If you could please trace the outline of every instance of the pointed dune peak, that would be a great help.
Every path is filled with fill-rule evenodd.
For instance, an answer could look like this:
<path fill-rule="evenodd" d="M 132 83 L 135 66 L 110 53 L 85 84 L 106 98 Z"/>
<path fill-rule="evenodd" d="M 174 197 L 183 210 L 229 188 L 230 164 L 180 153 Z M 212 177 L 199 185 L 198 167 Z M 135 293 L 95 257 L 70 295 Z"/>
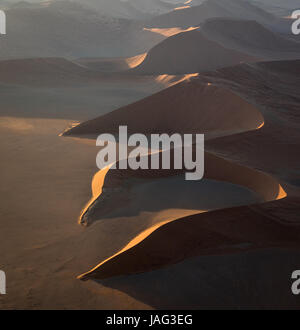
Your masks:
<path fill-rule="evenodd" d="M 163 133 L 167 133 L 171 134 L 177 132 L 184 134 L 189 133 L 204 133 L 208 136 L 220 136 L 242 131 L 255 129 L 261 126 L 264 121 L 263 117 L 257 108 L 227 89 L 220 88 L 209 84 L 203 84 L 196 78 L 189 81 L 185 81 L 142 100 L 114 111 L 110 113 L 92 120 L 83 123 L 64 133 L 64 135 L 84 135 L 97 136 L 102 133 L 108 132 L 113 133 L 118 133 L 119 126 L 126 125 L 130 133 L 140 132 L 146 134 Z"/>
<path fill-rule="evenodd" d="M 248 55 L 226 48 L 215 42 L 208 39 L 198 30 L 195 30 L 178 34 L 165 40 L 150 50 L 144 61 L 138 66 L 130 71 L 137 74 L 183 74 L 200 72 L 217 69 L 226 66 L 247 62 L 255 61 L 258 59 Z"/>

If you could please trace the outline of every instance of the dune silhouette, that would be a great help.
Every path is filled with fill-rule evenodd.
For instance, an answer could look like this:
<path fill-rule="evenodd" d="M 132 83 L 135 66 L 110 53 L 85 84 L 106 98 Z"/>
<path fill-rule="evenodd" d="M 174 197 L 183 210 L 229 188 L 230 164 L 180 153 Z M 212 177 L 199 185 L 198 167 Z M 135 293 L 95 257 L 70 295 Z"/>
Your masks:
<path fill-rule="evenodd" d="M 104 132 L 118 133 L 119 126 L 124 125 L 128 126 L 128 132 L 140 132 L 145 134 L 160 133 L 206 133 L 207 137 L 214 136 L 220 136 L 242 131 L 256 129 L 262 125 L 264 120 L 259 111 L 252 105 L 227 89 L 220 88 L 199 82 L 196 78 L 182 82 L 149 97 L 135 103 L 114 111 L 106 115 L 83 123 L 64 133 L 65 136 L 91 135 L 96 136 Z"/>
<path fill-rule="evenodd" d="M 247 19 L 252 19 L 264 24 L 267 23 L 269 24 L 276 20 L 275 16 L 269 13 L 247 1 L 231 0 L 224 0 L 220 1 L 214 0 L 208 0 L 197 6 L 194 6 L 170 12 L 153 18 L 147 24 L 147 28 L 169 28 L 178 27 L 187 28 L 191 26 L 196 26 L 210 18 L 222 17 L 233 18 L 240 18 L 245 16 L 247 12 Z"/>
<path fill-rule="evenodd" d="M 200 72 L 218 69 L 222 67 L 229 66 L 243 62 L 257 61 L 257 59 L 241 52 L 226 48 L 219 44 L 206 38 L 199 30 L 194 30 L 187 32 L 181 33 L 168 38 L 151 49 L 148 53 L 144 61 L 130 72 L 137 74 L 176 74 Z"/>
<path fill-rule="evenodd" d="M 250 66 L 245 64 L 202 75 L 198 79 L 203 83 L 209 79 L 214 84 L 228 88 L 237 89 L 239 94 L 249 94 L 253 101 L 259 103 L 265 119 L 265 125 L 257 130 L 236 134 L 232 134 L 226 137 L 213 139 L 207 142 L 206 165 L 206 178 L 239 184 L 257 192 L 267 203 L 195 214 L 151 228 L 134 239 L 122 250 L 104 261 L 90 271 L 80 276 L 81 280 L 94 279 L 105 279 L 113 277 L 147 272 L 181 262 L 191 257 L 220 253 L 225 254 L 239 253 L 241 251 L 270 247 L 280 244 L 294 248 L 298 247 L 299 229 L 297 225 L 292 232 L 289 227 L 296 223 L 295 208 L 299 199 L 287 185 L 282 186 L 279 182 L 282 178 L 281 168 L 285 166 L 288 160 L 290 168 L 296 168 L 299 156 L 294 155 L 293 159 L 282 159 L 283 148 L 278 154 L 267 147 L 280 131 L 281 127 L 288 124 L 292 133 L 292 137 L 286 139 L 285 147 L 288 153 L 298 147 L 293 144 L 294 139 L 293 118 L 291 114 L 294 113 L 293 100 L 294 94 L 297 88 L 291 81 L 297 80 L 297 70 L 293 72 L 293 66 L 297 65 L 297 61 L 282 61 L 261 63 Z M 109 187 L 122 186 L 122 182 L 130 177 L 159 177 L 164 175 L 158 171 L 132 171 L 128 170 L 125 174 L 118 171 L 111 171 L 107 173 L 104 184 Z M 289 89 L 285 91 L 286 97 L 283 101 L 286 106 L 286 114 L 283 125 L 282 114 L 273 109 L 272 99 L 259 96 L 268 93 L 278 94 L 276 88 L 289 81 Z M 274 85 L 273 80 L 280 72 L 285 72 L 286 76 L 281 76 L 281 80 Z M 259 86 L 263 83 L 273 87 L 268 90 Z M 178 174 L 172 170 L 164 176 Z M 232 232 L 233 225 L 238 230 Z M 267 74 L 262 76 L 262 70 Z M 278 115 L 281 120 L 275 120 Z M 234 88 L 231 82 L 235 82 Z"/>

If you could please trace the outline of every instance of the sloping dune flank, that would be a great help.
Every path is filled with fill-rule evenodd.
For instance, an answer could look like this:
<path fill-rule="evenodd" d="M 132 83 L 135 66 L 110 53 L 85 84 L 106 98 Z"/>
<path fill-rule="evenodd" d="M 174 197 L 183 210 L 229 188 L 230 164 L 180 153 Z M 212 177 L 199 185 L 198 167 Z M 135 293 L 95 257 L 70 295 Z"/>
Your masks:
<path fill-rule="evenodd" d="M 190 229 L 186 229 L 185 226 L 190 227 L 185 221 L 192 221 L 192 228 L 197 227 L 198 219 L 203 213 L 199 213 L 199 215 L 191 216 L 186 219 L 168 220 L 149 228 L 137 236 L 131 241 L 120 251 L 111 257 L 105 260 L 89 272 L 78 277 L 83 280 L 92 278 L 103 279 L 122 275 L 126 275 L 153 270 L 158 268 L 175 262 L 181 258 L 183 253 L 189 256 L 199 253 L 199 242 L 201 235 L 198 238 L 182 248 L 181 241 L 189 241 L 190 235 L 188 239 L 181 237 L 186 231 L 190 233 Z M 286 193 L 274 178 L 268 175 L 243 166 L 238 165 L 208 153 L 205 153 L 205 178 L 220 181 L 224 181 L 244 186 L 253 191 L 263 198 L 264 201 L 271 201 L 286 197 Z M 105 186 L 122 186 L 122 181 L 127 180 L 131 177 L 149 179 L 177 175 L 181 172 L 173 170 L 167 171 L 134 171 L 128 170 L 125 175 L 119 171 L 114 170 L 110 172 L 105 171 Z M 174 246 L 170 246 L 170 240 L 165 240 L 171 233 L 172 237 L 172 241 L 178 241 L 178 245 Z M 177 231 L 176 235 L 173 231 L 174 225 Z M 169 252 L 174 249 L 176 254 Z M 207 241 L 203 244 L 213 244 Z M 193 237 L 196 235 L 192 229 Z M 193 250 L 188 250 L 193 245 Z M 156 258 L 152 258 L 154 253 Z M 103 176 L 100 181 L 103 182 Z M 159 241 L 162 237 L 163 241 Z"/>
<path fill-rule="evenodd" d="M 133 57 L 115 58 L 84 58 L 76 60 L 76 62 L 89 68 L 95 70 L 103 72 L 116 72 L 125 71 L 131 68 L 134 68 L 142 63 L 145 58 L 147 54 L 145 53 Z"/>
<path fill-rule="evenodd" d="M 205 177 L 240 184 L 260 194 L 268 203 L 197 214 L 165 224 L 149 233 L 143 233 L 130 242 L 125 248 L 87 273 L 78 278 L 85 280 L 93 278 L 100 279 L 149 271 L 181 261 L 192 256 L 231 253 L 274 246 L 299 247 L 299 222 L 295 217 L 299 203 L 299 194 L 284 182 L 284 189 L 274 176 L 281 180 L 288 175 L 292 178 L 300 159 L 294 152 L 299 146 L 294 142 L 297 135 L 296 126 L 298 120 L 295 116 L 296 102 L 300 103 L 295 97 L 299 89 L 297 83 L 298 60 L 290 62 L 279 62 L 263 63 L 250 67 L 246 65 L 225 69 L 198 77 L 203 82 L 209 80 L 218 85 L 230 86 L 242 94 L 248 95 L 255 102 L 260 104 L 266 122 L 263 128 L 209 141 L 206 154 Z M 107 176 L 105 184 L 119 184 L 125 176 L 118 171 L 110 171 Z M 127 170 L 125 177 L 136 176 L 158 176 L 163 174 L 154 171 L 139 171 L 135 174 Z M 286 143 L 278 147 L 278 153 L 269 147 L 278 140 L 278 133 Z M 277 109 L 274 105 L 271 96 L 282 101 Z M 293 157 L 286 160 L 284 148 L 293 153 Z M 289 80 L 283 75 L 274 81 L 285 68 Z M 283 136 L 282 132 L 288 128 L 290 134 Z M 290 173 L 282 172 L 289 165 Z M 284 85 L 286 90 L 277 91 Z M 272 177 L 262 171 L 273 173 Z M 222 158 L 211 153 L 222 154 Z M 168 175 L 177 174 L 171 171 Z M 259 168 L 260 171 L 249 168 Z M 281 98 L 284 92 L 285 98 Z"/>
<path fill-rule="evenodd" d="M 195 79 L 178 84 L 142 100 L 114 111 L 98 118 L 83 123 L 64 133 L 64 135 L 89 135 L 96 136 L 105 132 L 118 133 L 119 126 L 127 124 L 129 133 L 141 132 L 145 134 L 158 133 L 204 133 L 208 136 L 219 136 L 231 134 L 237 132 L 256 129 L 262 125 L 264 120 L 257 108 L 229 90 L 202 83 Z"/>
<path fill-rule="evenodd" d="M 271 23 L 275 18 L 274 16 L 257 7 L 246 1 L 232 0 L 224 0 L 220 1 L 216 0 L 209 0 L 198 6 L 194 6 L 180 10 L 175 11 L 153 18 L 147 25 L 148 28 L 169 28 L 178 27 L 187 28 L 191 26 L 196 26 L 205 21 L 206 19 L 218 17 L 237 18 L 244 17 L 247 12 L 247 19 L 252 19 L 262 23 Z"/>
<path fill-rule="evenodd" d="M 39 86 L 44 83 L 50 85 L 74 83 L 82 83 L 97 79 L 97 75 L 88 69 L 77 64 L 69 60 L 62 58 L 31 58 L 33 59 L 11 60 L 0 61 L 0 82 L 14 84 L 35 85 Z"/>
<path fill-rule="evenodd" d="M 300 44 L 292 40 L 290 40 L 277 33 L 273 32 L 266 28 L 264 26 L 253 20 L 243 20 L 224 18 L 208 19 L 201 27 L 201 31 L 206 37 L 230 48 L 256 56 L 271 59 L 281 59 L 288 58 L 295 59 L 300 57 Z"/>
<path fill-rule="evenodd" d="M 133 73 L 140 74 L 177 74 L 201 72 L 210 70 L 214 70 L 222 67 L 229 66 L 243 62 L 257 61 L 257 59 L 246 54 L 244 54 L 234 50 L 227 49 L 215 42 L 205 38 L 201 32 L 197 30 L 181 33 L 164 40 L 149 51 L 144 61 L 138 66 L 130 71 Z"/>

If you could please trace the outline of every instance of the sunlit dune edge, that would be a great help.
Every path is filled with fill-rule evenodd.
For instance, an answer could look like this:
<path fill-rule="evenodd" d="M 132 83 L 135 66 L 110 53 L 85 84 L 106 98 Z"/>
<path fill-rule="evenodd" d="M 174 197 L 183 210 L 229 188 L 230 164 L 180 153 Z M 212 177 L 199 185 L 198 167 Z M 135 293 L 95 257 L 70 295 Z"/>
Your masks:
<path fill-rule="evenodd" d="M 187 9 L 188 8 L 192 8 L 189 6 L 180 6 L 182 7 L 178 7 L 174 9 L 175 11 L 180 10 Z"/>
<path fill-rule="evenodd" d="M 145 54 L 136 55 L 136 56 L 125 59 L 126 64 L 127 62 L 128 68 L 134 68 L 141 64 L 143 62 L 147 55 L 147 53 L 143 53 Z"/>
<path fill-rule="evenodd" d="M 205 177 L 220 181 L 224 181 L 243 186 L 257 193 L 263 197 L 264 202 L 270 202 L 280 200 L 287 197 L 287 193 L 278 181 L 272 176 L 261 171 L 235 164 L 223 158 L 207 153 L 205 157 L 209 160 L 208 172 Z M 121 250 L 112 256 L 106 259 L 90 271 L 79 276 L 78 278 L 84 280 L 91 278 L 105 278 L 117 275 L 124 275 L 124 266 L 121 270 L 116 263 L 114 266 L 115 258 L 118 258 L 150 238 L 153 234 L 159 232 L 162 226 L 166 231 L 169 224 L 175 222 L 179 222 L 183 218 L 179 217 L 178 219 L 168 219 L 145 230 L 134 238 Z M 263 117 L 259 110 L 254 106 L 249 106 L 249 113 L 243 112 L 243 115 L 247 117 L 248 126 L 238 132 L 245 132 L 259 130 L 264 130 L 265 122 Z M 236 94 L 230 90 L 221 88 L 221 89 L 216 88 L 212 82 L 205 85 L 198 85 L 196 81 L 193 92 L 194 95 L 197 90 L 197 94 L 204 91 L 208 95 L 221 95 L 226 98 L 222 99 L 221 104 L 225 104 L 224 100 L 231 101 Z M 101 269 L 104 265 L 109 268 L 110 262 L 116 272 L 105 277 L 101 277 Z M 182 88 L 191 101 L 190 96 L 186 93 L 191 90 L 184 84 L 173 89 L 173 95 L 179 94 L 178 88 Z M 112 173 L 107 171 L 100 180 L 103 181 Z M 102 123 L 107 129 L 108 125 L 102 117 Z M 136 103 L 135 107 L 141 109 L 140 103 Z M 166 94 L 156 94 L 156 98 L 160 97 Z M 228 118 L 228 109 L 224 109 Z M 147 110 L 144 103 L 143 109 Z M 246 104 L 242 104 L 247 109 Z M 241 109 L 242 105 L 240 104 L 239 109 Z M 204 109 L 208 109 L 207 105 Z M 164 79 L 163 76 L 159 79 Z M 251 125 L 248 124 L 251 120 Z M 174 122 L 172 127 L 174 129 Z M 235 132 L 231 134 L 234 136 Z M 128 109 L 122 110 L 123 112 Z"/>
<path fill-rule="evenodd" d="M 207 153 L 208 162 L 212 165 L 209 169 L 207 177 L 216 179 L 222 181 L 227 181 L 236 184 L 243 185 L 251 190 L 255 191 L 264 198 L 264 202 L 268 202 L 285 198 L 287 195 L 283 188 L 274 178 L 269 175 L 246 167 L 231 163 L 228 161 Z M 134 238 L 121 250 L 103 261 L 98 265 L 86 273 L 78 276 L 78 279 L 86 280 L 93 276 L 94 271 L 95 272 L 101 271 L 101 267 L 105 265 L 117 257 L 138 245 L 162 227 L 167 231 L 167 225 L 175 221 L 179 221 L 187 216 L 209 212 L 214 210 L 195 210 L 185 215 L 183 214 L 169 218 L 159 223 L 154 225 L 140 233 Z M 93 189 L 94 201 L 97 199 L 95 195 L 99 193 L 98 198 L 100 197 L 105 179 L 105 176 L 109 173 L 109 168 L 99 172 L 94 178 L 92 185 Z M 219 173 L 218 169 L 222 167 L 224 170 L 224 175 Z M 111 276 L 124 274 L 122 270 L 119 274 L 118 271 Z M 100 276 L 96 275 L 97 278 L 103 278 Z M 87 208 L 83 211 L 87 212 Z"/>
<path fill-rule="evenodd" d="M 192 31 L 197 29 L 200 27 L 190 27 L 186 29 L 184 29 L 179 27 L 175 27 L 173 28 L 144 28 L 145 31 L 148 31 L 162 35 L 166 37 L 170 37 L 180 33 Z"/>
<path fill-rule="evenodd" d="M 255 191 L 264 198 L 264 202 L 268 202 L 285 198 L 287 195 L 282 186 L 273 178 L 269 175 L 245 167 L 232 164 L 226 160 L 218 159 L 222 162 L 212 170 L 218 172 L 218 168 L 222 165 L 226 164 L 230 165 L 229 169 L 225 169 L 225 177 L 219 176 L 219 173 L 211 174 L 207 174 L 211 178 L 215 178 L 221 181 L 227 181 L 236 184 L 240 184 L 250 189 Z M 117 257 L 138 245 L 162 227 L 166 230 L 168 224 L 185 218 L 185 214 L 180 214 L 180 215 L 169 218 L 145 230 L 132 239 L 123 249 L 103 261 L 98 265 L 86 273 L 79 275 L 77 279 L 86 280 L 93 276 L 94 271 L 95 272 L 101 271 L 101 267 L 105 265 Z M 108 173 L 108 170 L 104 170 L 99 177 L 95 176 L 94 181 L 100 180 L 100 182 L 94 182 L 93 185 L 103 184 L 105 177 Z M 187 212 L 186 216 L 190 216 L 203 213 L 209 212 L 214 210 L 196 210 L 189 213 Z M 116 271 L 111 276 L 116 276 L 123 274 L 127 274 L 125 270 Z M 208 162 L 214 165 L 217 157 L 210 155 L 211 159 Z M 234 173 L 231 178 L 226 178 L 226 174 L 230 173 Z M 110 276 L 101 277 L 101 276 L 95 275 L 96 278 L 106 278 Z M 98 198 L 102 195 L 100 194 Z"/>

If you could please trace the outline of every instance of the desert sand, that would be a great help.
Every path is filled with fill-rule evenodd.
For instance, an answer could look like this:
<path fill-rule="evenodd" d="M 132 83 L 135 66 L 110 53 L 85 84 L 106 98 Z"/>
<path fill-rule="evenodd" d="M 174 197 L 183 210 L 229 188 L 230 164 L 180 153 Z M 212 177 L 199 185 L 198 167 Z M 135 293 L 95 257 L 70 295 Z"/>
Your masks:
<path fill-rule="evenodd" d="M 208 149 L 211 153 L 206 155 L 206 177 L 241 184 L 258 193 L 265 201 L 256 205 L 225 209 L 218 211 L 192 213 L 188 216 L 154 226 L 138 235 L 128 244 L 116 254 L 103 261 L 90 271 L 80 276 L 81 279 L 99 279 L 98 283 L 105 284 L 109 287 L 120 288 L 135 297 L 141 298 L 160 308 L 175 308 L 179 306 L 171 299 L 165 299 L 165 303 L 159 303 L 147 293 L 144 284 L 156 285 L 160 281 L 162 273 L 169 274 L 174 269 L 179 272 L 189 269 L 191 273 L 198 271 L 200 260 L 206 262 L 204 255 L 222 255 L 215 260 L 228 260 L 230 265 L 241 262 L 241 251 L 249 253 L 254 263 L 258 263 L 271 253 L 283 262 L 285 271 L 294 264 L 299 246 L 299 232 L 296 214 L 299 192 L 296 187 L 280 169 L 288 165 L 292 169 L 298 163 L 295 142 L 289 144 L 288 140 L 294 141 L 295 134 L 293 116 L 289 115 L 294 111 L 294 99 L 297 92 L 297 74 L 293 68 L 299 62 L 274 62 L 239 66 L 221 70 L 216 73 L 200 75 L 198 79 L 204 84 L 208 81 L 213 85 L 234 90 L 257 105 L 265 119 L 264 125 L 250 132 L 232 134 L 226 138 L 208 140 Z M 126 175 L 114 170 L 106 174 L 104 187 L 112 192 L 115 186 L 126 191 L 126 205 L 131 188 L 122 184 L 126 178 L 138 175 L 129 171 Z M 275 137 L 285 125 L 289 125 L 291 135 L 285 139 L 286 143 L 278 153 L 267 147 Z M 104 221 L 111 208 L 104 195 L 104 200 L 98 199 L 101 207 L 90 213 L 91 217 L 96 223 Z M 276 111 L 271 98 L 266 98 L 265 89 L 259 88 L 259 84 L 269 86 L 268 93 L 274 97 L 274 102 L 281 97 L 276 88 L 286 86 L 283 104 L 284 112 Z M 209 307 L 209 299 L 206 305 L 202 297 L 189 291 L 189 297 L 185 307 Z M 237 307 L 237 302 L 245 308 L 251 306 L 253 297 L 249 294 L 242 296 L 236 296 L 236 302 L 230 301 L 230 307 Z M 261 300 L 261 307 L 280 306 L 277 301 L 272 302 L 272 292 Z M 278 269 L 278 263 L 271 259 L 263 264 L 266 273 L 272 269 Z M 296 301 L 288 298 L 280 285 L 278 290 L 289 307 L 296 306 Z M 290 258 L 283 260 L 284 251 L 279 250 L 281 245 L 288 249 Z M 277 284 L 283 274 L 283 270 L 278 270 L 275 276 Z M 149 172 L 140 171 L 141 178 L 152 177 Z M 175 277 L 167 286 L 171 288 L 179 278 Z M 121 195 L 118 191 L 109 197 L 118 199 Z M 222 302 L 214 302 L 214 306 L 225 307 Z M 136 276 L 144 285 L 136 285 Z M 284 153 L 291 153 L 293 157 L 284 157 Z M 180 303 L 174 292 L 176 302 Z M 278 78 L 274 85 L 274 76 Z M 219 283 L 216 277 L 213 283 Z M 195 278 L 188 278 L 196 283 Z M 157 171 L 152 175 L 159 176 Z M 289 174 L 293 177 L 293 169 Z M 165 270 L 157 270 L 163 266 Z M 140 273 L 144 275 L 129 275 Z M 222 155 L 221 159 L 215 154 Z"/>
<path fill-rule="evenodd" d="M 9 38 L 1 35 L 0 66 L 0 175 L 1 179 L 0 194 L 0 267 L 7 275 L 7 295 L 0 295 L 0 309 L 190 309 L 209 308 L 299 309 L 299 298 L 291 295 L 290 280 L 292 271 L 299 268 L 299 204 L 300 200 L 299 155 L 300 62 L 298 40 L 290 35 L 290 21 L 280 16 L 294 0 L 277 10 L 265 0 L 261 10 L 252 2 L 237 0 L 181 1 L 139 0 L 105 2 L 91 0 L 88 5 L 71 2 L 21 3 L 7 6 Z M 129 133 L 205 133 L 205 178 L 197 183 L 184 181 L 185 170 L 117 170 L 97 168 L 95 138 L 100 133 L 117 133 L 119 125 L 128 125 Z M 236 29 L 246 31 L 242 36 Z"/>
<path fill-rule="evenodd" d="M 201 32 L 209 39 L 213 40 L 226 47 L 254 56 L 266 59 L 298 59 L 300 56 L 300 43 L 289 39 L 278 33 L 270 30 L 257 22 L 253 20 L 249 21 L 245 20 L 217 18 L 205 21 L 201 27 Z"/>
<path fill-rule="evenodd" d="M 132 73 L 139 74 L 175 74 L 192 73 L 213 70 L 223 67 L 246 62 L 256 61 L 259 59 L 251 56 L 231 49 L 225 48 L 221 45 L 204 37 L 201 31 L 195 30 L 181 33 L 168 38 L 157 45 L 148 52 L 146 57 L 142 63 L 131 70 Z"/>

